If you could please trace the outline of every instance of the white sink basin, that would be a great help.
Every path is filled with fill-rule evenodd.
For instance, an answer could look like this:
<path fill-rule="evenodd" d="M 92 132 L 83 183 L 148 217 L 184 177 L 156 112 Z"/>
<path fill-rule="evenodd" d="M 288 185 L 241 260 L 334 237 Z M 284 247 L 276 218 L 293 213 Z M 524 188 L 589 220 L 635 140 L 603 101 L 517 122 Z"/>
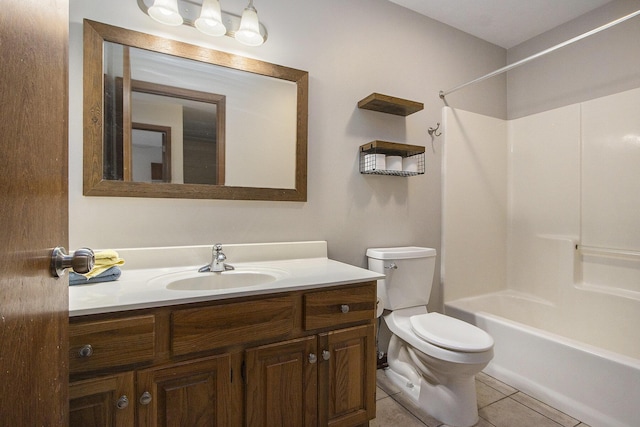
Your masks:
<path fill-rule="evenodd" d="M 171 291 L 212 291 L 245 288 L 270 284 L 283 277 L 287 276 L 286 272 L 280 269 L 254 266 L 248 267 L 243 266 L 234 270 L 230 270 L 222 272 L 199 272 L 195 270 L 184 271 L 157 276 L 146 283 L 149 288 L 164 288 Z"/>
<path fill-rule="evenodd" d="M 259 272 L 241 271 L 232 270 L 219 273 L 200 273 L 194 276 L 175 280 L 167 284 L 166 288 L 173 290 L 185 290 L 192 291 L 225 289 L 259 285 L 274 282 L 278 278 L 274 275 Z"/>

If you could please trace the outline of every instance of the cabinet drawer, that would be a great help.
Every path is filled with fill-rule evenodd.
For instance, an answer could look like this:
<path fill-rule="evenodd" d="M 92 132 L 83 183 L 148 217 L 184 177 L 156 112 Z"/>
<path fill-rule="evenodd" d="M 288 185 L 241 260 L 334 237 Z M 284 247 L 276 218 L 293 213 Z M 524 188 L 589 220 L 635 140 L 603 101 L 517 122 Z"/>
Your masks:
<path fill-rule="evenodd" d="M 286 336 L 292 332 L 295 324 L 295 299 L 291 296 L 251 301 L 225 304 L 216 306 L 179 310 L 172 313 L 171 328 L 171 348 L 174 355 L 182 355 L 261 340 L 276 338 Z"/>
<path fill-rule="evenodd" d="M 376 294 L 376 285 L 374 281 L 361 286 L 306 293 L 304 297 L 304 328 L 308 330 L 337 326 L 348 323 L 372 319 L 375 317 Z"/>
<path fill-rule="evenodd" d="M 153 360 L 155 347 L 155 319 L 153 315 L 145 315 L 120 319 L 74 323 L 69 325 L 70 359 L 70 373 L 78 373 L 145 362 Z"/>

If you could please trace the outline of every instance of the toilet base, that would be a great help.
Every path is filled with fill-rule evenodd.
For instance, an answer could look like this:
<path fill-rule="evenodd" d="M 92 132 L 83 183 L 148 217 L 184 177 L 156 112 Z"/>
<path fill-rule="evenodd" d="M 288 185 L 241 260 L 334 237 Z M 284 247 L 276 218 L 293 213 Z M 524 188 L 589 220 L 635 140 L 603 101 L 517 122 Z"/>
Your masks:
<path fill-rule="evenodd" d="M 412 381 L 388 367 L 384 370 L 385 374 L 395 385 L 401 389 L 403 394 L 416 404 L 418 409 L 448 426 L 455 427 L 470 427 L 475 425 L 479 419 L 478 414 L 474 376 L 454 380 L 447 384 L 431 384 L 422 379 L 418 382 Z"/>

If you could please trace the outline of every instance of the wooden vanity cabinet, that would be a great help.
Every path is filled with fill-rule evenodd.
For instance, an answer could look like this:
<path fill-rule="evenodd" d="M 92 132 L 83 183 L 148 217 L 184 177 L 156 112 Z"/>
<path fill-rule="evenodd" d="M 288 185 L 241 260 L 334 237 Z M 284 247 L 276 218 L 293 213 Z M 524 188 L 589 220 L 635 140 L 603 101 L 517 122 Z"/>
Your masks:
<path fill-rule="evenodd" d="M 246 425 L 253 427 L 285 426 L 314 427 L 318 425 L 318 400 L 317 337 L 311 336 L 293 340 L 251 348 L 246 351 Z"/>
<path fill-rule="evenodd" d="M 289 341 L 252 348 L 246 351 L 246 409 L 247 425 L 252 427 L 291 426 L 307 427 L 316 426 L 354 426 L 367 425 L 369 420 L 375 417 L 375 377 L 375 338 L 373 325 L 362 325 Z"/>
<path fill-rule="evenodd" d="M 229 401 L 232 395 L 229 389 L 230 361 L 229 354 L 215 357 L 161 367 L 129 372 L 117 375 L 70 382 L 70 427 L 76 427 L 196 426 L 227 427 L 232 418 L 228 411 L 232 406 Z"/>
<path fill-rule="evenodd" d="M 375 320 L 376 286 L 375 281 L 318 290 L 296 291 L 253 297 L 72 318 L 70 322 L 70 426 L 150 426 L 324 426 L 367 426 L 369 420 L 375 417 Z"/>
<path fill-rule="evenodd" d="M 166 366 L 137 371 L 138 407 L 138 426 L 190 426 L 227 427 L 232 415 L 227 411 L 231 409 L 231 363 L 229 354 L 224 354 L 219 356 Z"/>
<path fill-rule="evenodd" d="M 70 426 L 99 426 L 130 427 L 135 425 L 135 405 L 130 400 L 135 398 L 135 385 L 133 372 L 126 373 L 73 382 L 69 385 L 69 412 Z"/>
<path fill-rule="evenodd" d="M 323 333 L 319 335 L 319 343 L 322 362 L 319 366 L 319 388 L 322 392 L 319 397 L 319 425 L 333 427 L 367 425 L 369 420 L 375 417 L 375 392 L 376 382 L 375 378 L 376 362 L 375 331 L 374 325 L 370 324 Z M 328 352 L 328 360 L 324 360 L 325 351 Z"/>

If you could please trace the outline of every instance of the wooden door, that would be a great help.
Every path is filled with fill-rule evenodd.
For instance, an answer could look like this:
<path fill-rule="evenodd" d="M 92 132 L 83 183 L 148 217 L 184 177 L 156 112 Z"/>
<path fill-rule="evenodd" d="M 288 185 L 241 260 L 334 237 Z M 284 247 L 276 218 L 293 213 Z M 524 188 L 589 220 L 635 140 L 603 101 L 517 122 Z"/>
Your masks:
<path fill-rule="evenodd" d="M 336 427 L 341 426 L 351 426 L 365 424 L 371 419 L 375 417 L 375 386 L 376 355 L 374 325 L 365 325 L 330 332 L 319 335 L 319 349 L 321 356 L 321 361 L 319 369 L 319 425 Z M 328 352 L 322 358 L 324 350 Z"/>
<path fill-rule="evenodd" d="M 134 375 L 133 371 L 120 374 L 75 382 L 69 385 L 70 427 L 133 427 L 135 423 L 135 404 L 136 406 Z"/>
<path fill-rule="evenodd" d="M 246 414 L 247 426 L 254 427 L 308 427 L 317 426 L 317 338 L 313 336 L 254 348 L 246 351 Z"/>
<path fill-rule="evenodd" d="M 227 427 L 235 424 L 229 409 L 233 407 L 231 400 L 231 359 L 229 353 L 218 356 L 172 365 L 162 368 L 152 368 L 138 372 L 137 397 L 139 427 Z"/>
<path fill-rule="evenodd" d="M 68 84 L 68 0 L 22 0 L 18 1 L 3 1 L 0 16 L 0 323 L 0 418 L 3 426 L 64 426 L 68 424 L 67 357 L 68 279 L 53 279 L 49 272 L 49 255 L 54 246 L 68 246 L 67 156 Z"/>

